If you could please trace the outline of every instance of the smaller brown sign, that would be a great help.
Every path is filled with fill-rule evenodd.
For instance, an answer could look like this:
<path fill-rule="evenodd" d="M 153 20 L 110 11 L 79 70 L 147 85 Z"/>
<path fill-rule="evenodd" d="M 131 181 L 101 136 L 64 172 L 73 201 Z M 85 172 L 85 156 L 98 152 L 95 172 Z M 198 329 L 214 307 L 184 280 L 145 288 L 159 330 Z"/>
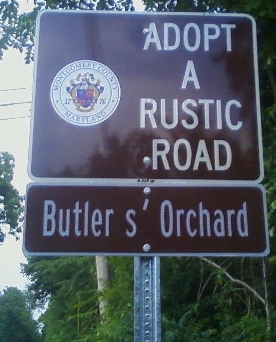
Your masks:
<path fill-rule="evenodd" d="M 91 254 L 144 255 L 205 255 L 262 256 L 269 254 L 266 212 L 264 190 L 263 186 L 217 186 L 149 187 L 96 186 L 74 185 L 53 185 L 37 183 L 33 183 L 28 186 L 27 195 L 24 240 L 24 247 L 26 254 L 35 255 Z"/>

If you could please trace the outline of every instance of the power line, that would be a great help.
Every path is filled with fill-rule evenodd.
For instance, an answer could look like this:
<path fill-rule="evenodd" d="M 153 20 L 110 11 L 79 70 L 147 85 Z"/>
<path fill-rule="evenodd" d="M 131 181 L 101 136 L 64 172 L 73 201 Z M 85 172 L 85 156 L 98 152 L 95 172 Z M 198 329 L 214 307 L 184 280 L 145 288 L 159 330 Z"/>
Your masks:
<path fill-rule="evenodd" d="M 26 116 L 13 117 L 5 118 L 0 118 L 0 121 L 4 121 L 13 120 L 21 119 L 30 118 L 31 116 L 32 115 L 28 115 Z"/>
<path fill-rule="evenodd" d="M 22 101 L 20 102 L 14 102 L 4 103 L 0 104 L 0 107 L 5 107 L 17 105 L 31 104 L 31 101 Z M 6 121 L 22 119 L 30 118 L 32 116 L 30 115 L 26 115 L 24 116 L 10 117 L 4 118 L 0 118 L 0 121 Z M 0 89 L 0 92 L 7 92 L 16 91 L 30 89 L 33 87 L 18 87 L 18 88 Z"/>
<path fill-rule="evenodd" d="M 32 101 L 23 101 L 21 102 L 16 102 L 8 103 L 0 104 L 0 107 L 3 107 L 15 105 L 28 104 L 32 103 L 30 102 Z"/>
<path fill-rule="evenodd" d="M 14 91 L 27 89 L 31 89 L 33 87 L 20 87 L 18 88 L 3 89 L 0 89 L 0 92 L 5 92 Z"/>
<path fill-rule="evenodd" d="M 30 104 L 32 102 L 30 101 L 23 101 L 21 102 L 16 102 L 0 104 L 0 107 L 6 107 L 16 105 Z M 15 120 L 29 118 L 31 117 L 31 115 L 28 115 L 24 116 L 11 117 L 5 118 L 0 118 L 0 121 L 4 121 Z M 8 89 L 10 90 L 0 90 L 1 91 L 9 91 L 13 89 Z M 23 89 L 27 89 L 25 88 L 20 88 Z"/>

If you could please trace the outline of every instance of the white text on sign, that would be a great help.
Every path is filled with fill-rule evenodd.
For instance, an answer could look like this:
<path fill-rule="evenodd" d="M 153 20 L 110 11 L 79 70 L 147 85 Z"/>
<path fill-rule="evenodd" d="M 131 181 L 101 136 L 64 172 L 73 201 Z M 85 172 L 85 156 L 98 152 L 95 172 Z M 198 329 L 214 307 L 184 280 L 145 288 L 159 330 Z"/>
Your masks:
<path fill-rule="evenodd" d="M 140 129 L 151 130 L 162 128 L 166 130 L 183 129 L 183 137 L 173 142 L 163 138 L 152 138 L 152 170 L 172 170 L 185 171 L 189 170 L 196 171 L 202 168 L 208 171 L 226 171 L 231 169 L 234 156 L 231 145 L 226 139 L 210 139 L 209 131 L 213 133 L 222 131 L 237 132 L 243 130 L 243 121 L 240 114 L 243 108 L 241 101 L 237 99 L 230 99 L 200 98 L 196 93 L 202 88 L 200 76 L 197 71 L 197 67 L 192 59 L 183 62 L 184 73 L 179 88 L 183 93 L 184 99 L 172 98 L 141 98 L 139 106 L 140 110 Z M 182 48 L 192 54 L 200 50 L 203 55 L 211 53 L 219 45 L 221 50 L 228 54 L 233 53 L 233 34 L 237 25 L 224 23 L 219 25 L 211 23 L 200 26 L 194 22 L 188 23 L 181 27 L 173 23 L 165 23 L 159 26 L 152 21 L 144 32 L 146 35 L 144 40 L 143 51 L 157 51 L 155 52 L 166 51 L 171 51 Z M 184 137 L 193 130 L 200 130 L 207 133 L 200 139 L 190 141 Z M 189 98 L 185 98 L 185 89 L 189 90 Z M 205 136 L 209 137 L 207 143 Z M 194 94 L 193 99 L 190 94 Z"/>

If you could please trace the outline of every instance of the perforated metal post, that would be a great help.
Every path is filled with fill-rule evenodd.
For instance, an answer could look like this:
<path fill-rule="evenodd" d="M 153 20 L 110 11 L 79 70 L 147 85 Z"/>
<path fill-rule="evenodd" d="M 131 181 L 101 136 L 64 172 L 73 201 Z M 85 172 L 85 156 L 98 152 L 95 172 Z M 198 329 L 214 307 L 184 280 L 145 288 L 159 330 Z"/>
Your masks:
<path fill-rule="evenodd" d="M 160 257 L 134 257 L 134 307 L 135 315 L 134 319 L 135 329 L 134 342 L 161 342 L 161 322 L 160 287 Z"/>

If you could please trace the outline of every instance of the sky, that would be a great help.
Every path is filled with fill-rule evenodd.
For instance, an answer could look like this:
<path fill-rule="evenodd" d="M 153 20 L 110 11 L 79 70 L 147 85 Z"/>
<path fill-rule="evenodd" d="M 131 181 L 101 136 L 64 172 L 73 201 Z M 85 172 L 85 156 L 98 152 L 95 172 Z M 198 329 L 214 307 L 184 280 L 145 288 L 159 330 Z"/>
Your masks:
<path fill-rule="evenodd" d="M 20 195 L 25 195 L 26 184 L 30 181 L 27 172 L 28 151 L 29 147 L 30 115 L 31 104 L 33 64 L 29 65 L 25 65 L 24 60 L 24 56 L 18 52 L 11 50 L 5 54 L 3 59 L 0 63 L 0 151 L 7 151 L 15 157 L 15 165 L 13 185 L 19 191 Z M 0 291 L 7 286 L 15 286 L 23 290 L 26 281 L 20 273 L 20 263 L 26 261 L 22 251 L 22 239 L 16 242 L 14 237 L 7 235 L 7 238 L 2 246 L 0 246 Z"/>

